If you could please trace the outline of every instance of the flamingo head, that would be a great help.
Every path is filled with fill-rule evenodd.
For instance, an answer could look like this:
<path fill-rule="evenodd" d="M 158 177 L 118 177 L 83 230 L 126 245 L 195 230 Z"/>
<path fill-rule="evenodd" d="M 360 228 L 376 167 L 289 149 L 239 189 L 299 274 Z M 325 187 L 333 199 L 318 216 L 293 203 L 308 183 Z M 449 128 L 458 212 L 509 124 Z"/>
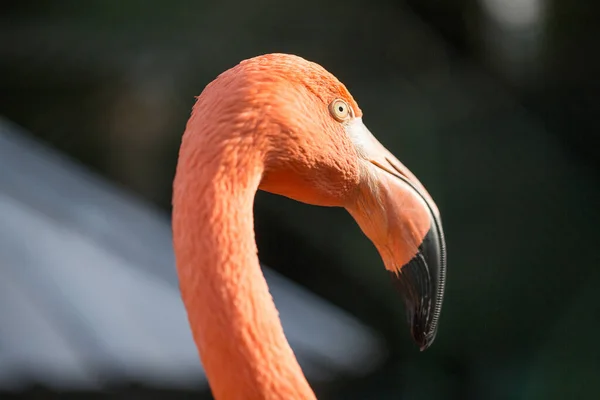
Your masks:
<path fill-rule="evenodd" d="M 324 68 L 297 56 L 282 54 L 270 54 L 246 60 L 224 73 L 206 88 L 213 108 L 216 103 L 224 124 L 229 124 L 228 129 L 240 131 L 263 151 L 264 166 L 260 189 L 310 204 L 345 207 L 380 253 L 385 266 L 402 295 L 413 339 L 422 351 L 428 348 L 435 339 L 443 299 L 446 264 L 445 244 L 439 211 L 433 199 L 415 176 L 373 136 L 362 120 L 362 112 L 344 85 Z M 196 107 L 210 104 L 199 99 Z"/>

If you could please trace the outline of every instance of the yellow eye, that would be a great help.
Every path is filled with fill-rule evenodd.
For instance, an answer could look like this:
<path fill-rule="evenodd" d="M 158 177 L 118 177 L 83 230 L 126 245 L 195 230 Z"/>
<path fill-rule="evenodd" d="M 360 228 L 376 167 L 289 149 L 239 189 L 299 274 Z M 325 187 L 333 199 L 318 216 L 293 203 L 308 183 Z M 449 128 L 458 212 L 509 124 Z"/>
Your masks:
<path fill-rule="evenodd" d="M 329 110 L 331 114 L 337 121 L 342 122 L 346 121 L 353 115 L 349 106 L 344 100 L 340 99 L 335 99 L 337 100 L 332 101 L 329 106 Z"/>

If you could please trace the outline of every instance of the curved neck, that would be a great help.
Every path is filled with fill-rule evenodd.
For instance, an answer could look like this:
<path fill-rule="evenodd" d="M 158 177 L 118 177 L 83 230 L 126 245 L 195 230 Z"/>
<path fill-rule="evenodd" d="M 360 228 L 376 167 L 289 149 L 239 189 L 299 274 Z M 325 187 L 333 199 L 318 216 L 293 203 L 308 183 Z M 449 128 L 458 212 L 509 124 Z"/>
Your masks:
<path fill-rule="evenodd" d="M 193 335 L 215 399 L 316 399 L 285 337 L 275 306 L 260 268 L 254 236 L 253 202 L 262 174 L 262 161 L 258 155 L 251 161 L 254 152 L 228 149 L 215 150 L 189 137 L 184 137 L 174 185 L 173 206 L 173 229 L 176 260 L 183 302 L 186 308 Z"/>

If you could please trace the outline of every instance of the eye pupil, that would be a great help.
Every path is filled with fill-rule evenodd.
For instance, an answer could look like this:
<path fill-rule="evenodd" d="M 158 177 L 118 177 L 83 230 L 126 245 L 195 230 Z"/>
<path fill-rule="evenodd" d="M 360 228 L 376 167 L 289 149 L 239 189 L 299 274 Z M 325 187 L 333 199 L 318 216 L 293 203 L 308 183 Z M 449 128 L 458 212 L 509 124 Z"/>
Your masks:
<path fill-rule="evenodd" d="M 343 112 L 344 111 L 344 107 L 340 105 L 338 108 L 339 112 Z"/>

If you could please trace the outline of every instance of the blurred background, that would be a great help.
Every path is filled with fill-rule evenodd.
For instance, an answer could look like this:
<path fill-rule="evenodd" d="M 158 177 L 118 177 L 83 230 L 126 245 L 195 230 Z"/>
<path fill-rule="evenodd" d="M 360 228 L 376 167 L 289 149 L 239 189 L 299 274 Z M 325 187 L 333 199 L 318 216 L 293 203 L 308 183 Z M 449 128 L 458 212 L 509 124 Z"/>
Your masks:
<path fill-rule="evenodd" d="M 171 187 L 180 139 L 196 95 L 221 72 L 250 57 L 269 52 L 290 52 L 322 64 L 345 83 L 361 106 L 367 127 L 423 181 L 442 211 L 449 255 L 446 297 L 436 343 L 423 354 L 411 343 L 402 305 L 374 248 L 344 210 L 312 207 L 260 192 L 255 203 L 257 241 L 261 258 L 287 334 L 320 399 L 600 399 L 600 316 L 599 187 L 600 158 L 594 140 L 600 131 L 599 2 L 579 0 L 347 0 L 343 2 L 301 1 L 50 1 L 6 0 L 0 4 L 0 396 L 33 397 L 87 396 L 93 393 L 117 398 L 211 398 L 179 298 L 172 254 L 169 222 Z"/>

